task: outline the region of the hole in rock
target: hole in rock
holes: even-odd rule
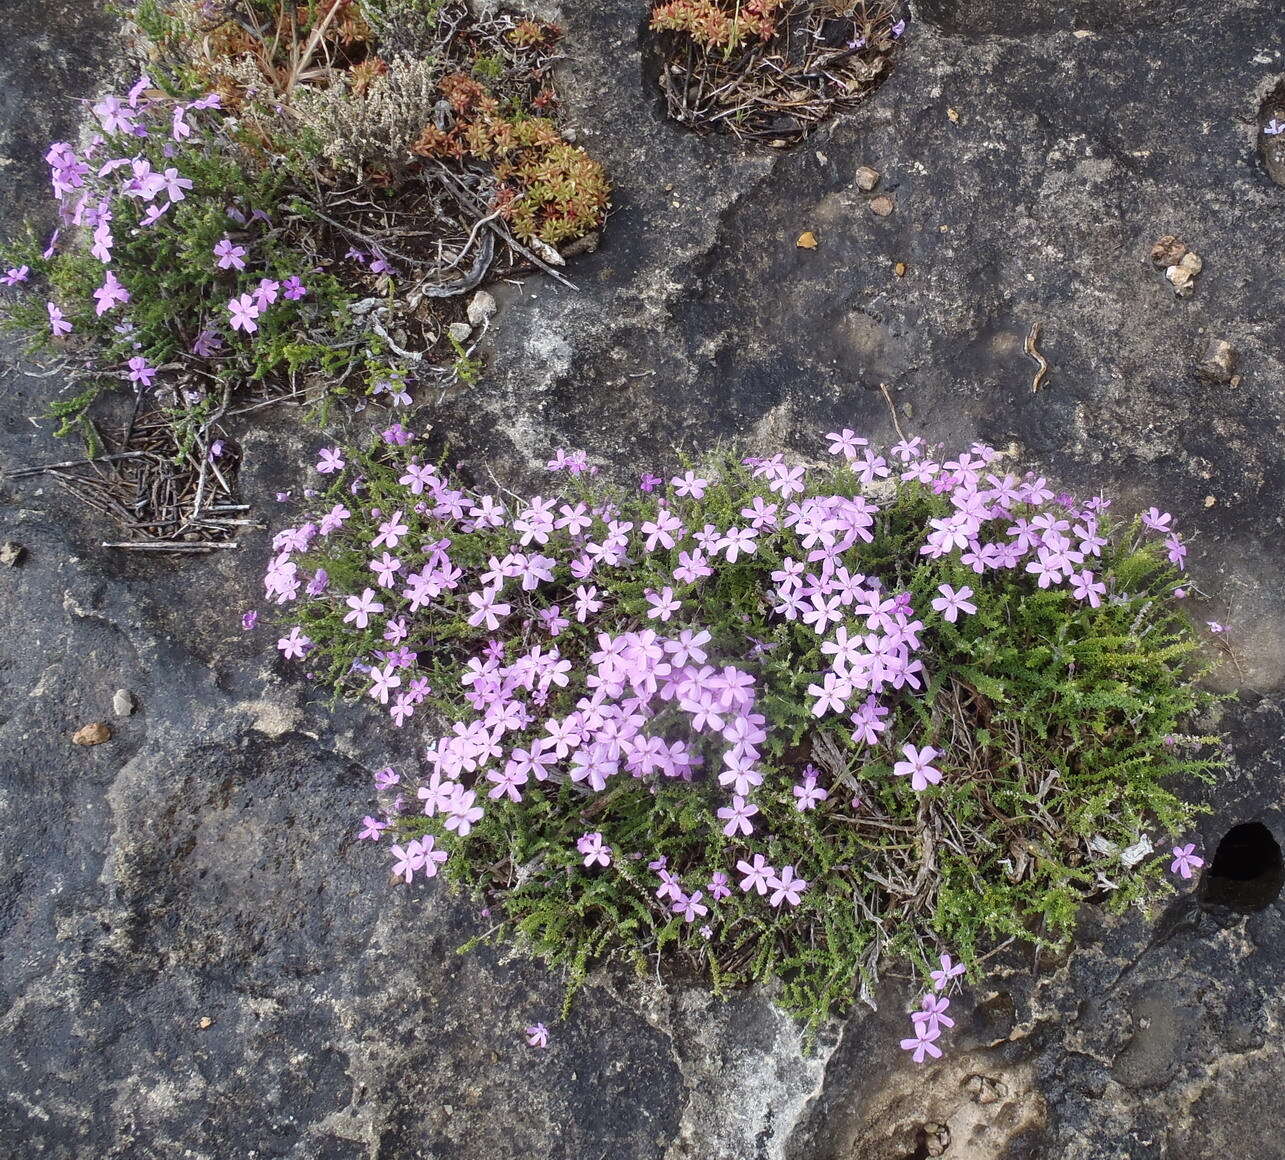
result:
[[[1265,99],[1260,109],[1259,122],[1259,152],[1268,175],[1277,185],[1285,186],[1285,82],[1281,82]]]
[[[943,1123],[925,1123],[916,1128],[914,1136],[914,1150],[905,1155],[904,1160],[926,1160],[944,1155],[950,1147],[950,1131]]]
[[[1206,869],[1202,884],[1202,904],[1207,907],[1218,906],[1245,912],[1261,910],[1277,900],[1285,883],[1285,866],[1280,845],[1269,829],[1263,823],[1254,821],[1235,825],[1220,841],[1211,864]]]

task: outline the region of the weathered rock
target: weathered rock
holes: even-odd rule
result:
[[[454,322],[449,325],[448,330],[448,334],[455,342],[464,343],[468,341],[472,334],[472,328],[467,322]]]
[[[120,718],[132,715],[136,707],[136,703],[132,693],[124,689],[119,689],[113,694],[112,703],[113,713]]]
[[[0,538],[21,538],[33,554],[0,599],[0,941],[0,1154],[21,1160],[426,1157],[443,1160],[900,1160],[925,1153],[929,1123],[950,1131],[949,1156],[981,1159],[1277,1160],[1285,1109],[1263,1095],[1285,1082],[1278,1032],[1285,925],[1279,900],[1235,912],[1190,883],[1157,915],[1086,908],[1071,955],[1004,952],[953,1000],[944,1058],[916,1068],[897,1047],[915,996],[897,980],[825,1032],[814,1055],[758,989],[719,1003],[697,988],[599,971],[560,1023],[561,981],[527,961],[453,949],[486,928],[473,906],[438,889],[389,887],[386,850],[354,839],[374,768],[412,759],[416,742],[359,707],[327,715],[306,690],[275,678],[264,631],[239,632],[239,610],[258,606],[270,532],[247,532],[247,551],[194,561],[123,559],[101,551],[102,526],[61,491],[0,481]],[[827,154],[756,152],[677,130],[657,117],[640,75],[638,0],[563,0],[566,111],[617,180],[616,209],[599,250],[568,266],[578,294],[543,280],[492,288],[505,306],[486,334],[487,375],[423,416],[480,477],[489,466],[508,484],[538,478],[552,448],[582,446],[624,478],[717,438],[815,456],[818,435],[840,422],[880,440],[895,438],[882,382],[917,433],[958,446],[978,437],[1015,450],[1065,488],[1114,494],[1124,511],[1162,502],[1190,534],[1193,581],[1210,594],[1236,657],[1214,679],[1245,694],[1224,709],[1232,763],[1214,787],[1185,786],[1212,809],[1190,836],[1208,858],[1235,823],[1260,818],[1281,838],[1285,598],[1267,516],[1285,509],[1285,474],[1271,426],[1284,408],[1285,361],[1271,311],[1285,229],[1255,116],[1279,80],[1280,8],[1273,0],[1197,6],[1154,0],[924,0],[896,68],[862,112],[812,139]],[[47,197],[47,140],[72,139],[89,67],[116,57],[98,8],[56,0],[12,7],[0,58],[7,215]],[[316,440],[294,414],[263,412],[240,429],[245,496],[274,521],[273,492],[303,489]],[[9,377],[0,414],[0,468],[69,457],[25,418],[46,410],[50,380]],[[1138,252],[1160,229],[1183,232],[1212,257],[1199,297],[1180,303]],[[1198,328],[1235,340],[1254,390],[1212,391],[1190,372]],[[52,761],[125,683],[146,706],[106,745]],[[896,222],[865,213],[855,163],[869,156],[898,177]],[[1033,395],[1021,341],[1035,320],[1056,340],[1059,389]],[[801,221],[824,238],[824,263],[791,244]],[[547,1052],[526,1048],[520,1028],[538,1018],[553,1030]]]
[[[483,325],[493,318],[497,309],[496,299],[489,291],[479,290],[473,295],[467,307],[467,316],[469,324],[474,327]]]
[[[1151,249],[1150,258],[1152,262],[1159,270],[1175,265],[1186,255],[1188,248],[1184,242],[1172,235],[1165,235],[1158,239]]]
[[[1213,382],[1226,383],[1232,382],[1239,362],[1239,354],[1231,344],[1221,339],[1211,339],[1207,344],[1197,366],[1198,373],[1203,377]]]
[[[17,566],[22,560],[26,549],[20,544],[14,541],[5,541],[0,547],[0,565],[12,567]]]
[[[890,195],[880,195],[870,199],[869,206],[871,212],[881,217],[886,217],[892,214],[895,208],[895,201]]]
[[[1203,268],[1203,261],[1194,251],[1187,249],[1177,263],[1168,267],[1165,272],[1168,280],[1172,285],[1176,294],[1180,297],[1188,297],[1194,288],[1194,280]]]
[[[855,170],[854,177],[857,187],[864,192],[869,192],[875,189],[880,179],[880,173],[871,167],[862,165]]]
[[[113,734],[109,726],[103,722],[96,722],[82,725],[72,736],[72,743],[79,746],[88,747],[103,744],[110,740]]]

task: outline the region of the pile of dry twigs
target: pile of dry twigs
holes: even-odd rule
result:
[[[669,117],[698,131],[726,131],[742,139],[780,148],[796,144],[826,120],[861,103],[886,77],[904,23],[897,21],[889,0],[788,0],[774,13],[770,35],[747,37],[733,46],[703,43],[699,34],[657,28],[657,13],[672,5],[656,4],[652,23],[660,59],[659,78]],[[734,12],[741,0],[712,0]]]

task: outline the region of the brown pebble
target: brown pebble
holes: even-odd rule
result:
[[[907,272],[907,267],[906,263],[902,261],[899,261],[894,264],[894,273],[899,277],[904,277]]]
[[[1187,252],[1188,248],[1184,242],[1172,235],[1165,235],[1158,239],[1153,246],[1150,253],[1150,261],[1158,268],[1163,268],[1178,264]]]
[[[889,216],[893,212],[895,204],[892,197],[888,195],[881,195],[871,199],[869,204],[871,211],[877,215],[883,217]]]
[[[880,173],[871,167],[863,165],[856,170],[855,177],[858,188],[865,192],[870,192],[875,188],[880,179]]]
[[[1207,495],[1204,499],[1204,506],[1207,508],[1214,506],[1217,502],[1215,497],[1211,495]]]
[[[814,250],[818,248],[818,241],[815,235],[812,231],[806,231],[797,238],[796,246],[803,249]]]
[[[947,116],[952,123],[958,123],[960,116],[957,110],[952,107],[948,107],[947,112]]]
[[[110,740],[112,736],[111,728],[104,722],[94,722],[81,727],[73,734],[72,739],[74,744],[87,747],[101,744]]]
[[[208,1016],[202,1016],[198,1022],[199,1028],[203,1030],[207,1029],[213,1025],[213,1019]]]
[[[1213,382],[1228,383],[1233,382],[1239,359],[1238,352],[1226,340],[1210,339],[1197,365],[1197,372],[1203,378]]]

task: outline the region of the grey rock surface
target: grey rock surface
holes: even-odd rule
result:
[[[370,807],[372,769],[409,758],[408,745],[362,710],[330,711],[275,663],[266,630],[240,631],[239,611],[257,606],[265,532],[239,552],[180,562],[105,554],[100,528],[49,482],[0,483],[0,537],[26,546],[22,567],[0,570],[0,1154],[17,1157],[518,1160],[906,1160],[935,1153],[975,1160],[1187,1160],[1214,1155],[1276,1160],[1285,1126],[1279,970],[1285,955],[1281,902],[1250,913],[1204,908],[1188,887],[1160,915],[1084,913],[1077,949],[1061,961],[1005,955],[962,996],[948,1056],[918,1069],[896,1047],[913,994],[899,982],[829,1031],[812,1055],[762,992],[719,1003],[682,984],[599,973],[561,1024],[559,979],[491,952],[453,953],[486,919],[434,888],[388,888],[381,853],[355,841],[355,821]],[[642,65],[639,0],[564,0],[566,105],[580,141],[606,161],[618,188],[602,248],[570,265],[578,295],[543,280],[492,288],[501,305],[482,344],[491,369],[431,416],[468,467],[522,480],[557,446],[582,447],[613,471],[638,472],[713,437],[810,453],[833,422],[892,437],[885,383],[904,428],[935,438],[1010,444],[1068,488],[1103,488],[1127,506],[1160,503],[1196,532],[1192,571],[1231,630],[1225,723],[1235,757],[1196,836],[1209,857],[1232,825],[1257,819],[1285,839],[1285,587],[1282,583],[1285,201],[1261,127],[1285,79],[1285,20],[1278,2],[927,0],[914,9],[897,69],[864,109],[783,155],[690,135],[662,122]],[[4,226],[40,205],[47,140],[75,130],[77,102],[112,65],[112,22],[94,5],[12,5],[0,58],[0,152],[8,181]],[[279,520],[273,492],[302,486],[318,435],[284,412],[243,431],[243,490],[267,521]],[[64,458],[37,416],[50,384],[10,374],[0,410],[0,468]],[[1189,297],[1178,299],[1148,256],[1164,234],[1183,238],[1205,261]],[[1239,351],[1239,386],[1200,380],[1195,366],[1212,337]],[[1035,321],[1054,372],[1037,395],[1021,343]],[[897,211],[877,217],[855,174],[870,165]],[[87,749],[70,744],[76,727],[111,716],[113,740]],[[520,1027],[541,1018],[554,1029],[547,1052],[526,1048]],[[133,694],[133,714],[110,716],[120,688]]]

